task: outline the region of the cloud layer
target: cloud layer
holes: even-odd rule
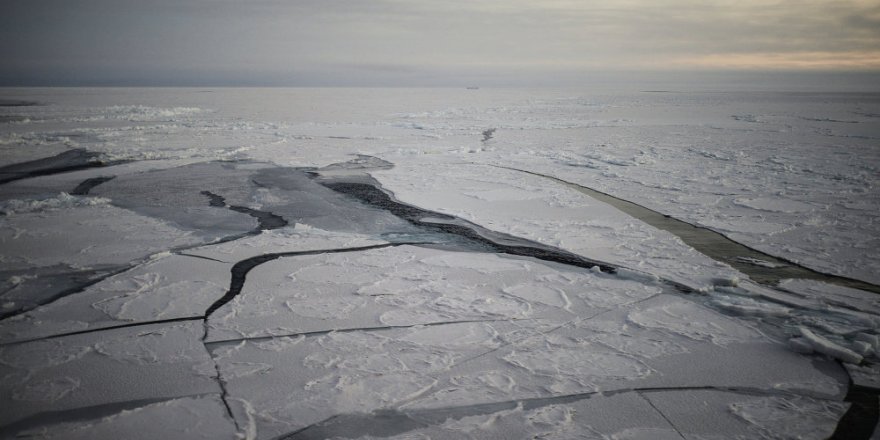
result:
[[[213,82],[264,83],[349,83],[414,80],[429,83],[451,78],[464,80],[536,75],[552,72],[583,72],[637,70],[749,69],[766,70],[880,70],[880,4],[872,0],[664,0],[476,0],[303,0],[295,1],[261,0],[244,2],[233,0],[9,0],[0,19],[0,82],[34,78],[129,82],[160,81],[183,83]]]

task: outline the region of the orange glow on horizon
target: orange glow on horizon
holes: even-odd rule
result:
[[[715,54],[691,57],[684,57],[674,60],[671,64],[677,67],[694,67],[705,68],[759,70],[880,70],[880,51],[822,52],[763,53]]]

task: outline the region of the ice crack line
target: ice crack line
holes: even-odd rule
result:
[[[408,205],[395,200],[391,196],[375,185],[357,182],[328,181],[320,183],[333,190],[350,196],[370,206],[389,211],[392,214],[426,230],[453,235],[462,239],[473,249],[481,249],[490,252],[519,256],[531,257],[536,259],[589,269],[596,267],[602,272],[616,274],[619,268],[608,263],[592,260],[579,255],[518,237],[496,232],[458,218]],[[694,293],[694,289],[681,283],[663,279],[660,282],[673,288],[680,293]]]
[[[47,336],[36,338],[19,340],[12,342],[0,343],[0,347],[16,345],[44,340],[48,340],[70,336],[107,331],[118,329],[168,323],[169,323],[204,320],[204,316],[192,316],[190,317],[182,317],[131,323],[89,329],[63,333],[54,334]]]
[[[69,193],[72,195],[86,196],[95,187],[102,184],[107,182],[115,178],[117,176],[103,176],[99,177],[91,178],[85,180],[79,184]]]
[[[481,323],[530,321],[540,320],[540,318],[512,318],[508,319],[486,319],[445,321],[439,322],[419,323],[407,325],[391,325],[371,327],[343,328],[333,328],[333,329],[294,333],[279,335],[250,337],[206,342],[207,345],[212,346],[237,343],[247,341],[261,342],[281,338],[306,337],[325,335],[331,333],[348,333],[362,331],[380,331],[421,327],[432,327],[456,324]]]
[[[628,304],[606,308],[586,317],[578,317],[562,323],[544,331],[537,331],[524,334],[517,338],[513,338],[499,345],[499,346],[453,363],[448,368],[459,368],[463,365],[489,355],[498,351],[521,343],[531,338],[541,336],[545,336],[564,328],[593,319],[604,314],[625,306],[631,306],[651,299],[661,294],[657,294]],[[428,393],[436,390],[436,384],[431,386],[414,396],[398,404],[401,405],[417,400]]]
[[[105,161],[101,159],[101,153],[93,152],[80,148],[66,151],[54,156],[34,160],[0,167],[0,184],[28,178],[62,173],[98,167],[102,167],[124,163],[126,161]]]
[[[216,310],[222,307],[240,294],[246,280],[247,273],[261,264],[281,258],[286,257],[328,254],[336,253],[355,252],[406,245],[416,245],[424,243],[388,243],[376,245],[348,248],[305,251],[296,251],[265,254],[249,258],[238,262],[231,268],[232,276],[229,289],[225,295],[209,306],[204,315],[198,318],[203,321],[204,331],[201,341],[213,362],[216,373],[215,377],[221,392],[221,397],[228,415],[233,421],[238,431],[242,429],[232,410],[228,400],[229,395],[219,365],[213,355],[212,347],[218,343],[207,342],[209,328],[208,319]]]
[[[681,439],[685,440],[685,437],[679,430],[672,421],[668,418],[666,414],[662,411],[649,399],[645,397],[641,392],[637,392],[637,395],[644,401],[653,408],[656,413],[660,415],[677,434]]]
[[[254,268],[260,265],[273,260],[284,257],[329,254],[338,253],[355,252],[407,245],[422,245],[427,243],[417,242],[403,242],[399,243],[389,243],[374,245],[350,248],[284,252],[265,254],[253,257],[240,261],[231,268],[232,276],[229,289],[225,295],[209,306],[204,315],[206,319],[218,309],[233,299],[240,294],[245,282],[247,274]]]
[[[681,387],[660,387],[632,388],[604,391],[596,391],[545,397],[536,397],[463,406],[413,410],[409,411],[397,409],[381,409],[369,413],[337,414],[292,432],[280,435],[274,440],[298,440],[341,437],[346,438],[367,435],[379,437],[390,437],[422,428],[439,425],[449,420],[513,410],[520,407],[524,410],[532,410],[552,405],[569,404],[595,397],[609,397],[622,394],[635,393],[648,403],[660,416],[667,420],[670,427],[681,435],[676,426],[642,394],[677,391],[693,391],[710,390],[760,396],[795,396],[799,394],[777,390],[746,387],[683,386]]]
[[[257,232],[264,230],[278,229],[288,225],[288,222],[283,217],[270,212],[258,210],[246,207],[233,205],[226,205],[224,197],[205,190],[200,193],[208,197],[210,206],[217,207],[225,207],[233,211],[243,213],[255,218],[259,224]]]
[[[585,268],[598,267],[601,271],[614,274],[617,268],[609,264],[590,260],[574,254],[515,237],[486,230],[457,218],[447,215],[422,209],[395,201],[390,196],[374,185],[348,182],[322,182],[323,185],[333,190],[353,197],[368,205],[389,211],[394,215],[420,227],[437,232],[447,233],[469,240],[475,247],[482,248],[498,253],[530,257]]]
[[[880,286],[863,281],[816,271],[784,258],[771,255],[746,246],[710,229],[685,222],[629,201],[571,182],[549,175],[511,167],[492,165],[494,167],[519,172],[544,178],[560,183],[610,205],[652,226],[666,231],[678,237],[687,244],[705,255],[729,265],[746,274],[755,281],[775,288],[779,281],[786,278],[812,279],[842,286],[859,289],[880,294]],[[755,260],[770,261],[772,268],[748,263]]]
[[[493,165],[497,168],[506,169],[545,178],[566,185],[598,200],[608,203],[624,212],[653,226],[676,235],[693,248],[715,260],[726,263],[746,274],[757,282],[776,290],[787,292],[776,285],[782,278],[806,278],[880,294],[880,286],[858,280],[823,273],[801,266],[796,263],[755,250],[729,239],[723,235],[711,230],[684,222],[628,201],[570,182],[552,176],[515,168]],[[832,439],[866,439],[870,437],[880,418],[880,404],[878,400],[880,390],[856,386],[851,381],[847,395],[844,400],[851,403],[850,407],[839,422]],[[744,257],[783,263],[770,268],[744,263]]]
[[[152,404],[172,401],[185,398],[199,398],[212,395],[213,394],[197,394],[169,397],[151,398],[109,403],[83,407],[79,408],[40,412],[0,427],[0,438],[11,438],[17,433],[21,433],[26,430],[43,427],[54,424],[91,420],[97,420],[103,417],[112,416],[122,411],[133,410]]]
[[[221,392],[220,394],[220,398],[224,405],[227,415],[232,421],[239,433],[242,430],[233,412],[228,400],[229,396],[225,381],[222,376],[219,364],[214,356],[212,351],[205,339],[208,333],[208,329],[207,318],[203,318],[204,334],[201,341],[208,355],[213,363],[215,371],[215,379]]]
[[[0,312],[0,321],[29,312],[30,311],[52,303],[62,298],[79,293],[83,292],[89,287],[111,277],[132,269],[137,265],[131,265],[129,266],[112,268],[104,270],[101,272],[95,272],[94,277],[78,283],[71,287],[58,291],[39,300],[30,305],[17,307],[13,309]]]

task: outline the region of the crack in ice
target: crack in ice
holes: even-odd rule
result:
[[[773,287],[782,279],[791,278],[812,279],[880,294],[880,286],[854,279],[820,272],[786,259],[756,250],[728,238],[722,234],[708,228],[687,223],[630,201],[618,198],[609,194],[553,176],[511,167],[492,165],[497,168],[506,169],[540,177],[565,185],[606,203],[650,225],[673,234],[690,246],[713,259],[726,263],[746,274],[759,283]],[[753,264],[752,260],[764,261],[768,263],[759,265]]]

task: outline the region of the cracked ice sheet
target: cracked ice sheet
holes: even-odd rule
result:
[[[660,292],[660,288],[609,275],[533,259],[472,252],[453,252],[405,245],[365,251],[281,258],[258,266],[248,273],[246,283],[238,296],[209,317],[208,341],[284,335],[343,329],[417,325],[443,322],[521,319],[541,319],[562,322],[642,299]]]
[[[226,262],[234,263],[255,256],[272,253],[310,251],[386,244],[388,242],[365,235],[341,232],[333,232],[297,223],[294,227],[287,227],[263,232],[259,235],[240,239],[215,245],[208,245],[201,247],[187,250],[184,254],[211,258]]]
[[[831,360],[797,354],[766,337],[743,321],[727,317],[691,301],[666,295],[662,295],[624,309],[611,311],[594,319],[575,324],[583,330],[593,333],[586,338],[642,357],[650,368],[660,373],[646,378],[639,387],[697,386],[738,387],[795,392],[825,398],[841,399],[846,391],[847,377],[839,364]],[[649,346],[657,344],[666,347],[662,351]],[[645,355],[640,356],[637,350],[649,349]],[[618,341],[629,342],[630,346],[622,345]]]
[[[439,327],[418,327],[380,331],[337,332],[319,336],[280,337],[265,341],[244,341],[235,345],[225,344],[213,349],[212,354],[224,379],[229,397],[245,400],[252,409],[248,414],[236,414],[238,420],[254,417],[259,438],[270,438],[300,429],[338,414],[365,413],[382,408],[394,407],[426,392],[437,383],[436,377],[457,362],[498,348],[509,340],[520,338],[543,328],[534,323],[495,322],[450,324]],[[473,380],[482,382],[487,393],[497,401],[508,400],[507,392],[511,384],[504,372],[498,371],[475,376]]]
[[[740,439],[757,438],[820,440],[830,437],[848,407],[849,403],[815,399],[803,396],[785,395],[752,395],[712,390],[694,390],[680,391],[643,392],[641,394],[665,415],[686,440]]]
[[[372,173],[398,200],[423,208],[461,217],[495,231],[506,233],[564,249],[590,258],[642,271],[699,288],[711,286],[714,278],[746,277],[730,267],[702,255],[671,234],[654,228],[619,211],[612,207],[548,179],[519,172],[481,165],[454,163],[413,164],[403,157],[392,159],[400,162],[391,170],[376,170]]]
[[[236,436],[236,428],[226,412],[225,405],[218,394],[201,397],[193,397],[174,399],[125,410],[105,417],[77,422],[70,422],[38,427],[21,432],[17,435],[45,439],[84,439],[107,439],[150,440],[158,438],[204,440],[241,438]]]
[[[9,268],[20,267],[48,266],[61,263],[77,267],[95,267],[124,264],[175,247],[196,244],[203,240],[189,232],[183,231],[166,222],[136,214],[130,211],[107,205],[93,205],[11,215],[0,218],[0,262]]]
[[[5,408],[0,414],[0,427],[13,423],[21,429],[43,425],[45,417],[53,417],[51,413],[135,400],[169,398],[220,392],[215,376],[214,364],[200,340],[203,333],[202,323],[183,323],[167,325],[151,325],[105,331],[97,341],[94,334],[77,335],[0,347],[0,407]]]
[[[787,291],[833,306],[839,306],[853,309],[872,314],[880,317],[880,295],[856,289],[833,285],[813,280],[795,279],[785,279],[778,286]]]
[[[680,436],[658,412],[636,393],[624,393],[612,396],[593,396],[574,402],[536,406],[528,401],[512,409],[486,414],[476,414],[439,420],[434,414],[414,412],[405,415],[430,426],[386,437],[357,434],[351,435],[338,435],[333,438],[379,439],[450,440],[467,439],[476,440],[490,438],[506,439],[529,438],[537,439],[656,440],[681,440]],[[350,431],[365,431],[364,427],[349,427]]]
[[[261,439],[289,433],[339,414],[366,413],[380,409],[396,409],[409,414],[445,408],[539,398],[550,398],[607,391],[625,391],[643,387],[705,387],[761,389],[771,392],[798,392],[834,399],[842,398],[847,378],[834,362],[811,359],[785,350],[754,331],[691,302],[663,295],[595,318],[595,327],[589,320],[564,326],[535,321],[448,324],[376,331],[337,332],[319,336],[281,337],[258,342],[225,343],[212,350],[231,397],[248,401]],[[639,316],[646,329],[627,323],[627,316]],[[678,323],[679,319],[692,319],[696,325]]]
[[[0,200],[17,199],[28,199],[42,196],[48,194],[57,194],[63,192],[70,193],[81,183],[87,179],[101,177],[116,176],[116,177],[145,172],[154,170],[177,167],[193,163],[197,159],[182,159],[180,160],[161,160],[132,162],[103,167],[90,168],[82,170],[34,177],[6,183],[0,186]]]
[[[117,325],[177,318],[202,316],[207,308],[215,301],[224,295],[229,286],[231,264],[178,255],[163,255],[144,264],[106,279],[87,288],[83,291],[60,299],[25,313],[0,321],[0,343],[34,339],[76,331],[98,329]]]
[[[445,407],[452,402],[487,403],[486,387],[474,381],[463,387],[461,380],[492,371],[503,372],[506,382],[511,384],[506,394],[510,400],[651,387],[725,387],[788,391],[841,400],[846,389],[847,377],[838,364],[829,360],[812,358],[794,353],[752,329],[692,302],[666,295],[661,295],[636,304],[607,312],[590,319],[576,320],[551,332],[536,332],[496,351],[455,366],[437,377],[437,385],[422,397],[407,404],[408,409]]]
[[[848,379],[840,365],[832,360],[797,354],[760,333],[743,321],[727,317],[696,303],[680,298],[662,295],[623,309],[611,311],[596,318],[576,323],[574,335],[587,330],[593,334],[585,338],[642,358],[649,367],[660,373],[649,377],[639,387],[696,386],[737,387],[794,392],[825,398],[842,398],[845,393]],[[662,349],[650,347],[659,344]],[[639,350],[648,350],[642,355]]]

